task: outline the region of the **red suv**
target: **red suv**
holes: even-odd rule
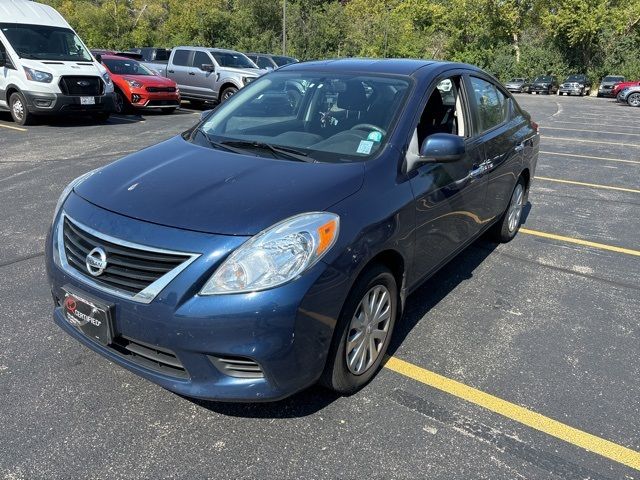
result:
[[[163,113],[173,113],[180,105],[180,94],[176,83],[172,80],[158,75],[139,62],[133,59],[115,55],[101,55],[101,61],[108,70],[115,85],[115,109],[118,114],[131,109],[151,108],[158,109]]]
[[[629,82],[624,82],[616,84],[613,88],[611,94],[611,96],[615,98],[624,88],[640,85],[640,81],[627,81]]]

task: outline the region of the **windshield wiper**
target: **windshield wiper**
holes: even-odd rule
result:
[[[17,51],[18,55],[22,58],[32,59],[36,60],[40,60],[41,58],[32,54],[25,52]]]
[[[243,149],[235,148],[213,140],[206,132],[200,128],[196,129],[207,141],[212,147],[234,153],[246,154],[246,151]]]
[[[307,153],[291,148],[262,142],[237,140],[227,141],[221,142],[222,145],[227,146],[236,146],[246,148],[267,150],[275,155],[299,161],[310,163],[314,163],[316,161],[308,157]]]

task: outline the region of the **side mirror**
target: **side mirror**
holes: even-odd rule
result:
[[[98,63],[102,63],[102,55],[98,53],[98,54],[95,55],[95,58]]]
[[[214,72],[215,70],[215,66],[212,64],[202,64],[200,68],[202,70],[208,72]]]
[[[420,158],[419,163],[448,163],[458,161],[464,157],[466,150],[464,138],[457,135],[444,133],[438,133],[428,136],[423,142],[420,149]]]

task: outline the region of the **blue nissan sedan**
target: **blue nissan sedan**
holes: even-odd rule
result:
[[[474,66],[456,63],[412,60],[344,59],[288,65],[257,79],[184,133],[77,178],[64,190],[58,203],[46,247],[47,268],[55,304],[54,320],[63,330],[89,348],[145,378],[181,395],[225,401],[263,401],[281,399],[317,382],[347,395],[364,386],[378,371],[408,295],[485,231],[503,243],[517,235],[537,161],[539,145],[538,127],[497,80]]]

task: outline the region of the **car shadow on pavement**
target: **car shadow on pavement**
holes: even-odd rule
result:
[[[403,317],[396,325],[391,342],[388,348],[387,355],[391,356],[399,349],[405,339],[426,314],[463,282],[472,278],[475,270],[499,246],[485,235],[472,244],[421,286],[407,298]],[[215,413],[229,416],[251,418],[294,418],[308,416],[319,411],[341,397],[337,394],[319,386],[315,385],[283,400],[264,403],[227,403],[182,397]],[[531,210],[531,203],[527,203],[523,210],[522,222],[524,223]]]

